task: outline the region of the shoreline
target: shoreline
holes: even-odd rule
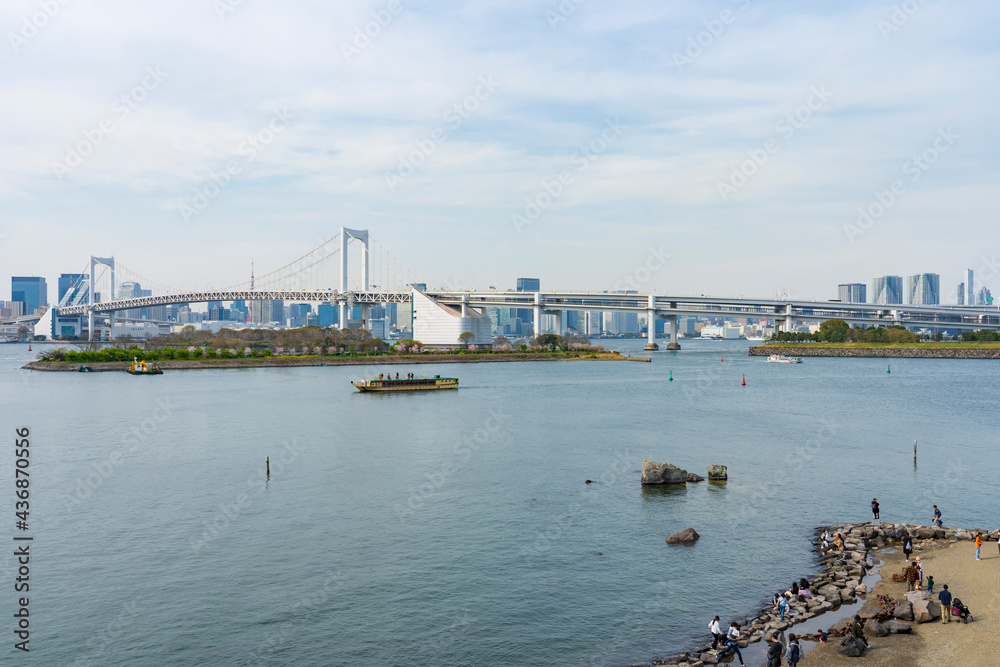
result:
[[[820,566],[820,573],[807,576],[812,594],[805,602],[793,599],[782,622],[778,611],[770,606],[763,606],[757,614],[733,619],[740,624],[742,637],[738,644],[747,665],[764,658],[764,651],[775,634],[787,645],[786,632],[804,621],[818,619],[829,636],[826,643],[818,642],[818,635],[804,631],[799,633],[802,662],[816,665],[841,664],[845,658],[836,650],[853,616],[859,614],[866,626],[866,635],[874,648],[874,633],[867,625],[870,618],[880,623],[896,618],[883,607],[887,594],[897,602],[907,599],[896,589],[905,588],[905,584],[894,582],[883,570],[902,561],[899,548],[908,534],[912,539],[915,554],[933,551],[964,543],[968,549],[977,529],[939,528],[932,526],[867,522],[817,527],[811,540]],[[693,667],[720,663],[717,650],[711,650],[711,642],[697,643],[691,650],[665,657],[654,657],[651,664],[658,667]],[[834,550],[823,552],[819,536],[825,528],[833,537],[839,533],[845,537],[845,549],[841,552]],[[997,535],[984,530],[984,550],[989,558],[1000,558],[990,555]],[[902,631],[910,636],[919,635],[918,622],[906,622],[910,629]],[[910,664],[893,654],[885,664]],[[878,637],[880,648],[897,635],[889,633],[888,638]],[[975,596],[965,593],[966,601],[975,616],[976,607],[968,601]],[[930,571],[937,579],[937,589],[946,582]],[[733,655],[731,664],[739,664]]]
[[[768,356],[772,354],[781,354],[800,357],[844,357],[867,358],[907,358],[930,359],[1000,359],[1000,347],[888,347],[846,347],[818,346],[775,343],[763,345],[751,346],[747,356]]]
[[[589,352],[566,356],[547,353],[531,353],[471,354],[465,355],[451,354],[385,355],[366,357],[309,356],[291,357],[194,359],[180,360],[159,360],[152,363],[163,370],[234,369],[289,367],[404,365],[419,364],[558,361],[652,361],[647,357],[628,357],[616,352]],[[94,372],[124,371],[131,362],[48,362],[35,360],[25,365],[21,369],[48,372],[78,372],[81,367],[88,367]]]

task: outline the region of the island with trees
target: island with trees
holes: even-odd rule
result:
[[[959,339],[945,340],[941,333],[930,336],[919,335],[901,326],[877,327],[852,327],[845,321],[838,318],[822,322],[817,332],[776,332],[765,344],[751,347],[749,351],[749,356],[767,356],[775,354],[803,357],[860,357],[1000,359],[1000,332],[986,330],[963,332]]]
[[[154,362],[162,369],[176,369],[391,364],[571,360],[624,360],[630,358],[591,344],[585,337],[544,334],[516,346],[504,337],[497,337],[490,346],[473,345],[474,336],[462,334],[453,346],[431,349],[416,340],[406,339],[390,343],[373,337],[367,330],[326,328],[315,326],[296,329],[221,329],[217,333],[188,326],[181,331],[139,343],[126,336],[112,343],[80,342],[71,346],[45,350],[24,368],[35,370],[77,371],[82,365],[93,371],[123,370],[134,358]]]

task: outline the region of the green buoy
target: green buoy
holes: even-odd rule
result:
[[[887,365],[887,374],[890,373],[891,373],[891,365]]]
[[[673,379],[672,374],[672,370],[669,375],[668,381],[671,381],[671,383]]]

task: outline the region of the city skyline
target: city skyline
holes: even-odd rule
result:
[[[56,277],[83,269],[89,254],[117,257],[153,280],[182,288],[220,286],[248,277],[250,264],[275,269],[333,235],[341,225],[369,229],[428,283],[482,288],[536,275],[551,289],[612,290],[656,253],[670,258],[637,289],[660,293],[831,299],[846,276],[902,275],[932,268],[944,278],[943,302],[967,266],[977,271],[977,292],[996,272],[991,236],[996,134],[993,129],[997,47],[988,27],[1000,8],[984,1],[944,7],[930,2],[896,17],[891,6],[858,1],[810,9],[793,3],[741,1],[665,7],[648,1],[612,8],[593,3],[459,3],[419,9],[400,2],[331,7],[294,2],[266,8],[249,3],[111,3],[84,10],[61,5],[43,26],[27,30],[39,8],[33,3],[9,3],[0,12],[8,31],[9,72],[2,89],[19,103],[5,108],[0,163],[5,214],[0,222],[0,262],[6,275]],[[940,233],[959,219],[963,234]]]

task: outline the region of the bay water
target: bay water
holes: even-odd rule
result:
[[[31,659],[39,665],[627,665],[690,648],[716,613],[725,621],[751,613],[773,592],[818,569],[810,544],[816,525],[870,519],[869,501],[878,496],[884,521],[930,522],[933,503],[942,507],[945,525],[997,528],[1000,365],[990,360],[810,359],[795,366],[747,356],[747,342],[684,340],[681,352],[642,352],[643,340],[602,342],[652,363],[593,361],[186,371],[142,378],[120,373],[39,373],[19,369],[36,356],[23,345],[0,345],[0,415],[10,444],[17,426],[31,431]],[[396,371],[459,376],[458,391],[386,395],[357,393],[349,380]],[[705,476],[708,463],[729,466],[729,482],[645,489],[638,482],[643,459],[666,461]],[[16,563],[9,548],[0,559],[4,633],[13,647]],[[10,445],[0,459],[8,545],[14,529],[14,450]],[[665,537],[690,525],[703,535],[694,547],[667,546]]]

